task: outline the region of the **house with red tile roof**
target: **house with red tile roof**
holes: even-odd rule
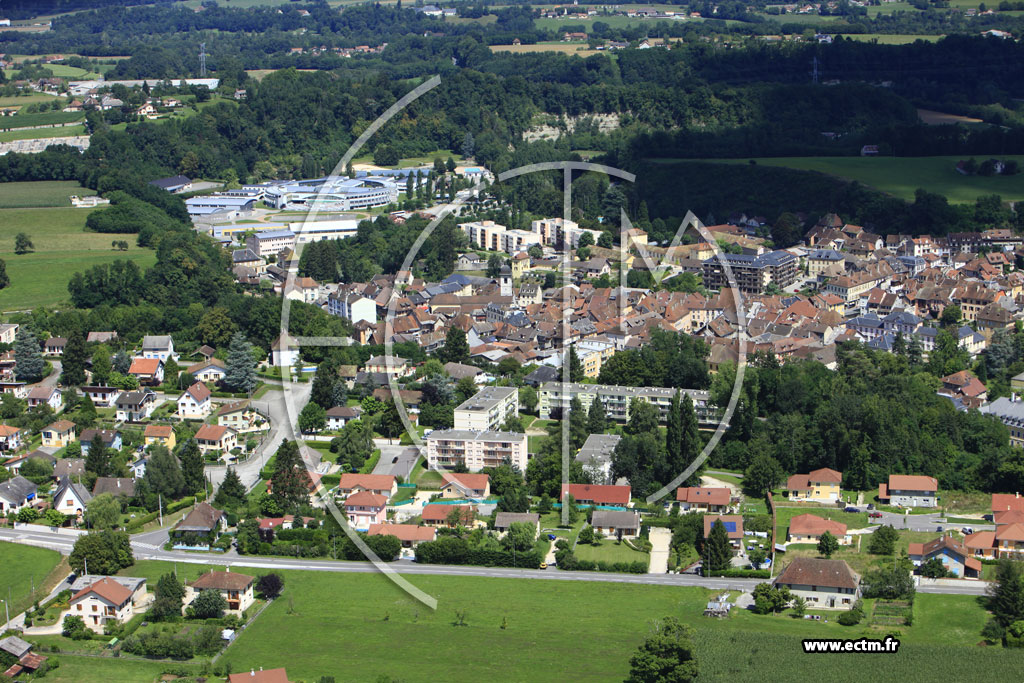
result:
[[[969,535],[965,536],[963,543],[972,556],[990,559],[996,559],[997,555],[996,550],[996,531],[980,531]]]
[[[730,544],[735,549],[741,548],[744,534],[743,525],[743,519],[741,515],[704,515],[703,519],[704,535],[704,539],[708,538],[714,525],[719,522],[725,527]]]
[[[918,475],[890,475],[887,484],[879,484],[878,497],[880,502],[902,507],[923,507],[929,508],[937,506],[937,480],[933,477]]]
[[[829,468],[822,468],[813,471],[808,474],[795,474],[788,478],[786,488],[789,494],[789,499],[793,501],[811,501],[829,503],[833,503],[840,499],[841,492],[840,488],[842,479],[842,473]]]
[[[833,520],[829,520],[813,514],[805,513],[791,518],[786,540],[790,543],[812,543],[817,544],[824,533],[828,531],[838,540],[841,545],[847,545],[851,543],[851,538],[847,532],[847,525]]]
[[[69,600],[69,613],[82,618],[87,628],[97,633],[102,633],[108,623],[126,623],[134,614],[134,599],[135,593],[124,585],[110,577],[105,577],[76,592]]]
[[[436,527],[407,524],[376,523],[371,524],[367,533],[371,536],[380,535],[390,535],[400,539],[403,548],[414,548],[420,543],[426,541],[435,541],[437,532]]]
[[[577,504],[598,505],[611,505],[629,507],[631,498],[631,487],[627,485],[601,485],[579,484],[562,484],[560,499],[563,503],[568,495],[572,495]]]
[[[446,482],[442,487],[442,498],[451,499],[465,498],[484,499],[490,495],[489,475],[485,474],[457,473],[445,473]]]
[[[196,382],[184,391],[177,401],[177,416],[181,419],[204,419],[212,410],[212,392],[203,382]]]
[[[367,491],[359,491],[351,495],[343,502],[349,525],[360,531],[367,531],[372,524],[380,524],[386,522],[386,511],[387,497]]]
[[[248,672],[236,673],[228,675],[228,683],[291,683],[287,676],[286,669],[284,668],[269,669],[265,670],[261,668],[260,670],[252,669]]]
[[[991,509],[993,514],[997,513],[1001,511],[1014,510],[1024,511],[1024,499],[1019,492],[1014,494],[992,493]]]
[[[981,577],[982,566],[979,560],[971,556],[970,550],[962,542],[954,540],[951,536],[945,535],[926,543],[909,543],[908,556],[916,567],[935,559],[940,560],[947,571],[953,574],[958,578],[977,579]]]
[[[343,473],[338,486],[338,493],[343,497],[362,491],[366,491],[390,498],[397,493],[397,481],[393,475],[382,475],[351,473]]]
[[[227,571],[211,571],[201,575],[191,583],[186,585],[185,606],[189,605],[201,592],[208,590],[214,590],[220,593],[227,603],[226,613],[240,615],[255,603],[254,589],[255,578],[248,575]]]
[[[859,576],[842,560],[797,557],[785,567],[781,574],[773,581],[776,587],[784,586],[789,588],[792,594],[804,598],[810,609],[851,609],[859,595]]]
[[[675,494],[681,511],[718,512],[727,512],[731,502],[731,493],[728,488],[720,487],[680,487]]]
[[[195,438],[198,444],[200,451],[204,453],[217,452],[224,454],[228,454],[231,450],[237,446],[237,435],[233,429],[221,425],[203,424],[195,434]]]
[[[143,358],[137,357],[133,359],[129,369],[128,374],[137,378],[141,386],[154,386],[162,384],[164,376],[164,361],[159,358]]]
[[[421,515],[421,519],[425,525],[440,527],[444,526],[451,527],[456,525],[449,523],[449,516],[452,510],[458,510],[461,518],[460,523],[461,526],[473,526],[476,512],[476,506],[470,505],[456,505],[440,504],[434,503],[425,506]]]

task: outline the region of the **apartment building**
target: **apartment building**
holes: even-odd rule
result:
[[[484,388],[455,408],[454,415],[454,429],[459,430],[486,431],[498,429],[508,418],[516,416],[519,410],[518,391],[516,387],[499,387],[493,386]]]
[[[732,287],[723,261],[727,263],[741,292],[747,294],[762,294],[769,284],[774,284],[780,288],[784,288],[794,283],[798,275],[798,258],[788,251],[779,250],[760,255],[740,254],[727,254],[707,259],[702,262],[702,272],[705,285],[713,289],[719,289]]]
[[[532,232],[538,234],[543,245],[549,246],[574,248],[578,247],[580,239],[584,233],[590,233],[596,243],[601,234],[601,231],[580,228],[576,222],[559,218],[547,218],[533,221],[531,225]]]
[[[539,414],[542,419],[548,419],[554,409],[567,410],[573,398],[580,399],[583,410],[587,411],[595,399],[599,396],[606,414],[610,419],[622,422],[629,420],[629,405],[634,398],[649,402],[659,409],[661,422],[666,422],[669,407],[677,390],[673,388],[649,387],[634,387],[553,382],[547,382],[540,387],[539,398]],[[689,395],[694,404],[695,411],[700,422],[705,424],[714,422],[717,418],[717,413],[709,402],[709,396],[707,391],[683,389],[681,392]]]
[[[507,462],[524,472],[527,466],[527,435],[520,433],[493,431],[476,431],[461,429],[450,429],[446,430],[435,430],[426,436],[428,466],[450,468],[463,463],[470,472],[477,472],[486,467],[497,467]]]

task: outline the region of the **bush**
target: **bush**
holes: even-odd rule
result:
[[[82,617],[72,615],[68,614],[64,619],[62,623],[62,635],[70,638],[74,640],[90,639],[91,634],[87,628]]]
[[[284,579],[279,573],[271,573],[260,576],[256,583],[255,587],[258,594],[265,599],[273,599],[280,595],[284,585]]]
[[[770,570],[759,570],[734,568],[724,570],[712,571],[708,570],[703,572],[703,576],[710,577],[745,578],[755,578],[766,579],[770,578]]]
[[[838,619],[838,623],[845,626],[851,626],[860,623],[862,616],[861,611],[852,609],[840,615]]]

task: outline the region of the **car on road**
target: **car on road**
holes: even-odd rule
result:
[[[855,513],[860,512],[860,509],[856,507],[852,506],[847,506],[844,511],[850,513]]]
[[[548,539],[552,541],[555,541],[557,538],[558,537],[554,534],[547,534]]]
[[[870,518],[880,518],[883,516],[881,512],[877,511],[873,511],[868,514],[869,519]]]
[[[539,566],[539,569],[544,570],[548,568],[548,566],[547,564],[542,562]]]
[[[970,535],[974,533],[974,531],[972,527],[966,526],[961,530],[964,535]]]
[[[399,456],[395,456],[392,461],[392,464],[396,464],[398,462],[399,458]]]
[[[941,532],[944,531],[944,527],[942,525],[938,525],[936,529],[937,532]]]

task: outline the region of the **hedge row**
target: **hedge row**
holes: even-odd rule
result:
[[[703,576],[710,577],[743,578],[761,578],[768,579],[771,575],[770,571],[762,569],[757,570],[751,569],[726,569],[728,570],[708,571],[704,572]]]
[[[465,539],[450,537],[442,537],[436,541],[420,543],[416,549],[416,559],[418,563],[529,568],[538,568],[543,560],[542,554],[536,550],[514,553],[503,550],[471,547]]]

